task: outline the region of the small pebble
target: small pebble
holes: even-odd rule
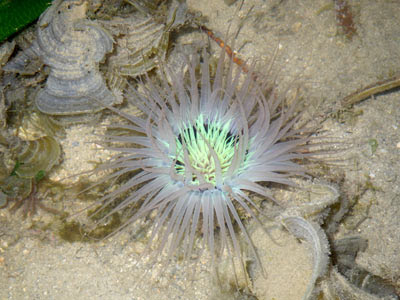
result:
[[[302,24],[301,22],[297,22],[293,24],[291,28],[292,28],[292,31],[296,33],[299,32],[300,28],[301,30]]]

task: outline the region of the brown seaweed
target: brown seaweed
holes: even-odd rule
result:
[[[351,39],[356,32],[357,32],[355,24],[354,25],[353,14],[350,5],[348,4],[346,0],[334,0],[334,6],[336,14],[336,19],[338,23],[338,25],[342,28],[343,32],[347,38]]]

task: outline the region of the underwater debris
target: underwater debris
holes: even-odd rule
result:
[[[6,63],[2,69],[4,71],[10,73],[16,73],[25,76],[31,76],[36,74],[42,70],[43,63],[39,56],[38,49],[35,42],[37,36],[36,32],[33,27],[29,27],[16,37],[12,42],[15,42],[15,46],[13,50],[17,49],[21,49],[23,51],[19,51],[16,56],[9,61],[3,62]]]
[[[362,287],[358,287],[352,283],[334,267],[331,269],[329,279],[324,281],[323,288],[322,299],[332,300],[341,299],[351,299],[374,300],[396,300],[400,299],[394,287],[388,284],[380,277],[376,277],[368,272],[362,275],[366,277],[360,277],[362,283],[364,283],[366,287],[375,289],[375,292],[371,292],[366,290]]]
[[[83,114],[98,111],[109,105],[121,102],[121,92],[126,84],[126,76],[136,77],[153,69],[164,61],[169,45],[169,38],[171,31],[183,25],[187,20],[186,12],[187,7],[185,2],[172,1],[171,4],[158,6],[159,1],[153,0],[142,3],[153,13],[146,13],[136,10],[138,1],[130,1],[128,6],[132,5],[131,10],[127,9],[110,19],[102,19],[96,20],[96,14],[91,10],[94,20],[87,20],[88,1],[70,0],[66,1],[56,0],[53,5],[42,14],[37,25],[36,39],[31,42],[29,47],[18,47],[23,49],[9,62],[3,67],[4,71],[30,76],[36,74],[45,67],[39,74],[48,74],[47,80],[43,89],[38,92],[35,99],[37,108],[43,113],[58,116],[59,121],[67,124],[80,122]],[[44,77],[33,83],[36,85],[45,79]],[[107,56],[107,60],[102,64],[106,53],[111,53]]]
[[[59,214],[60,212],[40,204],[40,200],[37,193],[39,183],[60,159],[61,151],[59,144],[53,137],[46,136],[36,140],[30,141],[23,141],[17,138],[9,138],[8,152],[3,158],[6,165],[2,168],[6,172],[12,168],[7,177],[0,179],[0,190],[6,195],[8,200],[14,200],[15,203],[10,210],[14,211],[24,205],[23,213],[24,217],[35,214],[37,206],[49,212]]]
[[[15,41],[11,41],[13,42],[7,42],[3,43],[0,47],[0,73],[2,73],[2,68],[5,63],[7,63],[8,60],[14,50],[15,44],[16,44]]]
[[[164,58],[168,47],[169,33],[165,31],[165,24],[156,23],[152,17],[144,17],[138,16],[135,18],[121,18],[117,17],[106,23],[103,22],[104,26],[115,36],[120,36],[120,38],[116,38],[115,54],[109,57],[108,61],[110,70],[116,71],[119,75],[135,77],[145,73],[156,67]]]
[[[120,81],[117,77],[126,76],[135,77],[144,74],[160,65],[165,59],[169,45],[170,33],[177,28],[185,23],[187,18],[186,14],[187,8],[186,3],[172,2],[167,12],[164,12],[164,6],[158,9],[157,3],[161,1],[136,1],[130,0],[129,3],[139,10],[135,14],[128,17],[115,17],[111,20],[99,21],[105,29],[111,33],[115,40],[115,48],[113,52],[107,59],[108,68],[107,75],[107,81],[111,88],[120,89]]]
[[[249,67],[247,66],[245,61],[238,57],[236,53],[232,50],[230,46],[226,44],[223,40],[219,38],[209,29],[205,26],[203,25],[199,28],[205,33],[223,49],[224,49],[227,54],[230,58],[234,62],[241,67],[242,71],[245,73],[249,72]],[[255,80],[257,79],[256,77]]]
[[[9,104],[7,100],[6,102],[5,92],[6,86],[5,81],[7,81],[7,79],[5,80],[2,75],[3,75],[3,68],[4,64],[6,64],[14,50],[16,44],[15,41],[11,41],[13,42],[4,42],[0,47],[0,129],[4,129],[6,127],[7,123],[7,113],[6,113],[9,107]]]
[[[113,39],[95,22],[89,22],[86,18],[87,2],[73,1],[56,1],[41,17],[39,21],[38,36],[37,42],[43,62],[50,66],[51,70],[44,89],[39,92],[36,98],[36,104],[39,110],[45,113],[57,115],[76,114],[99,111],[105,108],[88,98],[94,97],[106,105],[111,105],[117,101],[115,97],[107,87],[98,69],[98,63],[103,60],[105,54],[112,50]]]
[[[118,101],[107,87],[97,65],[103,60],[105,53],[112,51],[113,39],[97,22],[87,20],[86,16],[87,6],[87,1],[76,1],[72,0],[66,1],[56,0],[41,16],[38,23],[37,38],[29,49],[19,55],[6,66],[5,70],[21,72],[28,62],[38,56],[50,68],[50,73],[44,88],[39,91],[36,97],[36,105],[41,112],[54,115],[66,115],[87,113],[102,110],[104,106],[92,100],[92,96],[106,105],[110,105]]]
[[[277,219],[286,229],[296,237],[307,242],[310,246],[313,258],[313,268],[312,275],[305,293],[302,299],[313,299],[317,291],[316,282],[326,274],[330,261],[329,257],[330,253],[330,246],[326,234],[320,225],[324,220],[327,211],[329,211],[330,206],[334,205],[338,202],[339,194],[338,187],[316,180],[304,190],[309,191],[310,198],[306,201],[294,206],[287,207],[284,212],[279,215]]]
[[[6,127],[7,119],[6,112],[8,108],[8,105],[6,105],[6,101],[5,100],[3,88],[0,88],[0,128],[4,128]]]
[[[29,180],[30,192],[26,197],[22,196],[14,197],[10,197],[8,198],[15,201],[14,205],[10,208],[11,212],[14,212],[23,206],[22,214],[24,218],[28,216],[32,216],[36,214],[38,207],[46,211],[54,214],[61,215],[61,212],[55,209],[46,206],[40,203],[41,200],[38,195],[38,182],[42,179],[43,173],[37,173],[37,179],[25,179]]]
[[[46,174],[59,162],[61,154],[61,148],[55,138],[49,136],[45,136],[34,140],[23,140],[17,137],[9,135],[2,135],[3,140],[1,144],[0,153],[2,153],[2,161],[3,165],[1,168],[6,176],[0,179],[0,189],[10,197],[27,197],[31,192],[32,186],[29,182],[32,178],[38,181],[38,177],[44,177],[40,174]]]
[[[0,189],[8,198],[13,199],[22,198],[20,199],[25,199],[31,194],[32,188],[32,178],[20,178],[14,174],[10,174],[9,176],[4,179],[0,181]]]
[[[161,2],[165,1],[163,0],[126,0],[126,2],[127,2],[133,6],[139,11],[143,14],[145,14],[149,16],[154,15],[154,13],[157,9]]]
[[[3,69],[4,71],[16,73],[23,75],[32,75],[38,72],[43,64],[39,57],[39,50],[36,43],[33,43],[31,47],[28,48],[21,52],[4,66]],[[35,67],[30,67],[33,65]]]
[[[15,160],[19,164],[17,168],[15,168],[14,172],[18,177],[23,178],[33,178],[41,171],[48,172],[53,166],[59,162],[61,151],[60,147],[57,141],[53,138],[49,136],[45,136],[36,140],[23,142],[13,149],[13,152],[17,153]]]
[[[283,222],[284,226],[295,236],[300,239],[306,240],[310,245],[312,250],[313,256],[313,269],[311,278],[303,299],[309,299],[312,295],[317,279],[325,275],[328,267],[330,250],[329,243],[326,236],[324,232],[321,228],[319,224],[307,220],[301,217],[295,216],[290,217],[284,217]]]
[[[338,24],[342,29],[345,35],[350,40],[357,31],[354,23],[353,16],[350,5],[348,4],[346,0],[333,0],[334,4],[334,8],[336,13],[336,19],[338,23]]]
[[[400,76],[397,76],[381,81],[372,84],[358,90],[342,99],[340,104],[345,108],[359,103],[359,102],[377,94],[385,92],[400,86]]]
[[[59,123],[52,117],[35,110],[28,113],[23,114],[20,126],[18,129],[18,136],[24,140],[28,140],[33,141],[46,136],[55,137],[63,137],[65,134],[64,127]]]
[[[391,300],[396,300],[400,299],[394,286],[388,281],[370,272],[356,263],[356,257],[359,252],[365,250],[368,245],[368,241],[362,237],[356,236],[350,236],[339,239],[335,239],[334,235],[338,228],[340,220],[341,222],[345,215],[349,210],[351,205],[345,193],[340,196],[339,207],[334,208],[338,211],[333,211],[325,220],[325,224],[326,232],[331,242],[331,266],[329,270],[329,274],[324,277],[320,284],[321,290],[318,295],[318,299],[332,300],[341,299],[357,299],[376,300],[380,299]]]
[[[373,299],[396,300],[400,299],[395,287],[386,280],[378,276],[371,273],[367,270],[356,263],[356,256],[361,251],[365,251],[368,245],[368,241],[367,240],[357,236],[352,236],[333,241],[332,248],[333,263],[334,267],[332,271],[331,278],[336,278],[336,282],[331,283],[331,290],[323,292],[334,293],[342,299],[347,299],[345,294],[350,294],[354,297],[357,295],[363,298],[360,299]]]

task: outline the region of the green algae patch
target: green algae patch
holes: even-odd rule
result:
[[[372,156],[374,154],[375,154],[376,151],[378,147],[378,143],[376,139],[371,138],[371,139],[368,140],[368,143],[370,147],[371,151]]]
[[[88,242],[90,241],[85,230],[84,230],[82,226],[79,222],[73,221],[71,222],[65,222],[61,228],[58,233],[59,233],[60,238],[68,242]]]
[[[61,227],[58,232],[59,237],[63,240],[71,243],[76,242],[95,242],[103,239],[113,234],[121,226],[121,222],[119,214],[115,213],[110,218],[107,224],[97,225],[94,229],[86,228],[88,226],[85,226],[76,221],[69,222],[65,221]]]

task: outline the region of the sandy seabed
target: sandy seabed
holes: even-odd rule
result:
[[[278,1],[247,0],[228,6],[224,1],[187,0],[189,8],[199,12],[208,19],[207,27],[220,36],[225,36],[228,23],[233,33],[241,23],[241,28],[235,40],[235,47],[243,59],[256,60],[259,66],[267,65],[278,46],[279,52],[272,67],[282,88],[294,83],[300,88],[306,105],[312,110],[317,102],[322,115],[338,109],[342,98],[362,87],[400,73],[400,4],[396,1],[377,0],[348,1],[353,10],[357,32],[350,41],[339,30],[333,8],[321,9],[329,4],[328,0]],[[70,243],[63,241],[54,231],[30,229],[32,223],[48,223],[54,218],[42,210],[31,219],[23,220],[18,214],[12,214],[5,208],[0,213],[0,299],[210,299],[236,299],[233,294],[222,294],[208,271],[206,256],[196,263],[194,275],[186,270],[192,268],[177,262],[164,269],[157,265],[151,273],[145,263],[137,261],[143,245],[132,239],[128,232],[98,243]],[[328,118],[322,126],[333,136],[351,141],[354,152],[347,166],[331,171],[342,181],[341,186],[348,197],[359,197],[351,213],[339,228],[337,237],[359,235],[369,241],[368,248],[357,256],[357,263],[370,272],[386,279],[400,290],[400,230],[400,119],[399,92],[395,90],[358,103],[347,115],[358,115],[344,120]],[[278,230],[273,233],[280,241],[278,245],[269,240],[268,236],[255,232],[253,238],[263,253],[262,258],[268,277],[254,280],[252,291],[257,300],[290,300],[301,299],[311,276],[312,258],[305,243],[300,243],[286,232]],[[80,170],[87,170],[90,164],[86,163],[97,148],[87,143],[94,129],[84,125],[76,125],[67,130],[67,137],[62,143],[64,154],[63,166],[52,176],[56,178],[67,171],[73,174]],[[204,33],[190,33],[186,36],[179,37],[177,42],[209,41]],[[75,199],[63,199],[63,208],[72,211],[84,204]],[[361,192],[367,181],[373,184],[374,189]],[[378,145],[375,152],[371,150],[370,140],[376,140]],[[218,47],[212,40],[209,45],[216,51]]]

